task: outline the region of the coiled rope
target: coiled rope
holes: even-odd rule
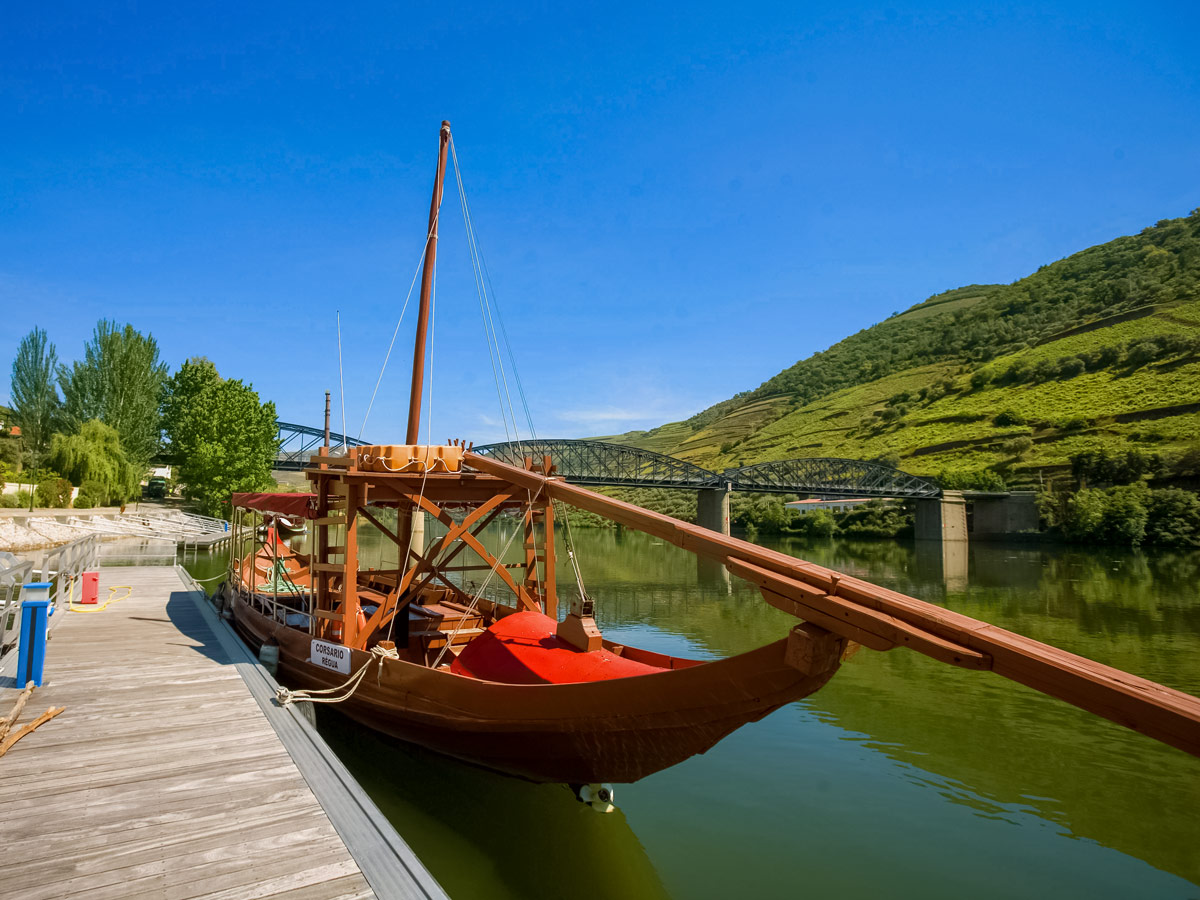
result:
[[[93,606],[89,604],[83,605],[71,602],[68,607],[71,612],[79,612],[84,613],[99,612],[114,604],[131,596],[132,590],[132,586],[112,586],[108,588],[109,594],[109,598],[101,605],[97,606]],[[112,595],[118,590],[125,590],[126,594],[115,598]]]
[[[316,690],[290,690],[280,686],[276,692],[276,699],[280,706],[284,707],[297,702],[322,703],[339,703],[351,698],[372,666],[377,663],[382,671],[382,659],[400,659],[396,649],[376,646],[371,649],[371,658],[343,684],[333,688]]]

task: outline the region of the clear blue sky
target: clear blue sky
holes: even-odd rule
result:
[[[172,368],[191,355],[208,355],[224,375],[250,381],[287,419],[319,425],[323,389],[338,390],[334,310],[342,310],[349,431],[358,427],[422,246],[440,120],[450,118],[476,224],[541,435],[579,437],[642,428],[689,415],[930,294],[971,282],[1008,282],[1062,256],[1200,206],[1200,25],[1195,3],[1041,4],[1037,7],[850,7],[847,3],[574,5],[314,4],[90,4],[7,4],[0,34],[0,398],[19,337],[40,324],[70,360],[102,315],[153,333]],[[502,431],[454,191],[447,190],[438,285],[433,436],[493,440]],[[411,347],[410,312],[365,436],[377,441],[403,439]]]

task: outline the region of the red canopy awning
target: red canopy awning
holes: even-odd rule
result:
[[[232,505],[237,508],[243,508],[274,513],[292,518],[316,519],[316,495],[308,493],[233,493],[232,498]]]

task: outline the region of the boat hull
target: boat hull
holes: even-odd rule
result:
[[[371,672],[339,710],[370,728],[491,769],[538,782],[633,782],[705,751],[734,730],[822,687],[838,668],[836,663],[819,674],[805,674],[785,662],[787,639],[723,660],[627,678],[568,684],[507,684],[484,681],[402,660],[384,659],[379,672]],[[293,688],[322,689],[342,685],[348,677],[310,663],[311,635],[279,624],[235,596],[233,603],[234,620],[241,634],[255,647],[271,637],[280,645],[280,681]],[[351,671],[371,662],[371,653],[351,651]]]

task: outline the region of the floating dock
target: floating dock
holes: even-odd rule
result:
[[[177,567],[102,568],[99,600],[131,589],[129,596],[96,613],[60,612],[47,649],[45,684],[34,691],[18,724],[31,721],[48,706],[65,706],[63,713],[17,743],[0,761],[0,844],[5,850],[3,896],[31,900],[69,897],[189,900],[231,898],[445,898],[441,888],[299,712],[273,704],[274,682],[215,612],[187,573]],[[2,668],[0,714],[7,715],[17,697],[14,652]]]

